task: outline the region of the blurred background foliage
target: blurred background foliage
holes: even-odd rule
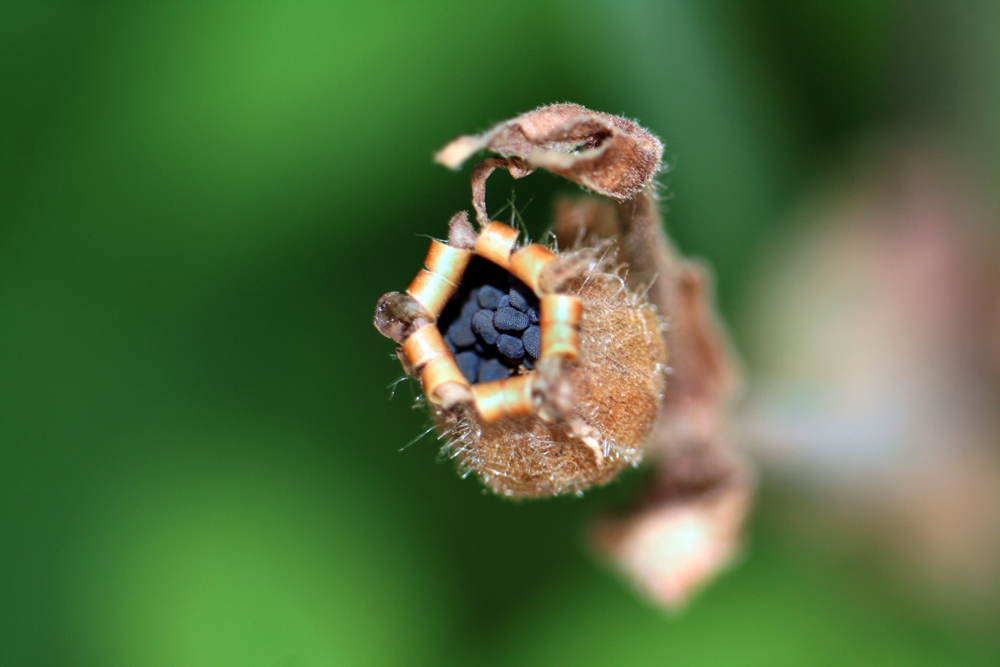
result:
[[[643,472],[583,498],[517,504],[486,496],[437,457],[432,435],[399,450],[427,427],[408,383],[390,391],[401,369],[370,323],[377,296],[404,287],[419,266],[429,235],[441,237],[450,214],[469,205],[468,178],[431,164],[430,154],[449,140],[547,102],[570,101],[637,119],[667,142],[667,225],[682,249],[715,265],[721,304],[738,346],[746,349],[756,314],[750,288],[777,244],[808,225],[795,211],[807,192],[826,185],[859,144],[884,135],[921,145],[929,134],[965,165],[989,208],[1000,190],[1000,12],[996,3],[861,1],[466,2],[98,3],[13,0],[0,3],[0,604],[0,663],[66,665],[994,664],[1000,652],[996,598],[971,606],[927,596],[917,581],[895,576],[881,546],[787,519],[807,502],[795,487],[765,475],[745,561],[672,618],[643,601],[586,548],[587,519],[630,498]],[[541,174],[517,183],[495,175],[490,205],[497,211],[511,198],[535,235],[544,231],[553,194],[575,189]]]

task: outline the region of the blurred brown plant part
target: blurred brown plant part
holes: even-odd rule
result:
[[[645,289],[667,321],[665,333],[671,364],[658,426],[647,444],[647,455],[655,469],[654,480],[641,502],[628,513],[601,519],[595,527],[596,545],[632,579],[639,589],[659,604],[671,608],[681,607],[698,588],[727,566],[739,552],[743,528],[751,506],[753,478],[749,465],[738,454],[731,423],[732,405],[739,388],[736,357],[716,314],[708,269],[700,263],[682,258],[664,232],[654,191],[646,189],[632,201],[619,203],[589,198],[565,199],[558,204],[554,230],[560,244],[593,245],[613,239],[620,260],[628,268],[627,283]]]
[[[776,249],[748,307],[753,309],[749,351],[759,373],[745,414],[748,436],[761,460],[803,498],[803,524],[821,532],[836,524],[845,543],[871,543],[923,590],[936,591],[935,597],[970,606],[995,602],[1000,583],[1000,368],[996,363],[997,325],[1000,300],[1000,251],[995,204],[976,190],[966,163],[931,140],[885,136],[858,154],[842,176],[802,208],[809,231]]]

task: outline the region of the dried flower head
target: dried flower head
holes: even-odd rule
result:
[[[472,195],[478,230],[461,211],[450,220],[448,242],[432,241],[424,266],[404,293],[386,293],[377,304],[375,326],[396,343],[405,372],[420,380],[447,454],[495,493],[520,498],[576,493],[610,480],[625,466],[637,464],[648,449],[661,460],[698,460],[701,464],[679,474],[701,478],[692,486],[669,484],[671,504],[694,498],[703,505],[705,491],[732,486],[739,464],[724,452],[724,406],[735,384],[727,347],[714,318],[703,268],[679,259],[662,230],[652,181],[660,166],[662,142],[633,122],[566,103],[537,109],[500,124],[478,136],[461,136],[437,153],[436,161],[455,169],[481,149],[497,153],[472,169]],[[553,231],[559,245],[519,244],[517,230],[488,218],[485,205],[485,182],[495,168],[505,168],[517,179],[543,167],[606,197],[566,200],[559,205]],[[732,544],[741,519],[737,516],[726,534]],[[667,349],[673,370],[668,386]],[[722,559],[716,550],[711,570]],[[622,527],[607,533],[627,534]]]
[[[652,181],[660,166],[662,143],[634,122],[567,103],[540,108],[502,123],[479,136],[461,136],[437,153],[436,161],[455,169],[480,149],[497,153],[472,168],[471,182],[477,230],[462,211],[451,219],[447,242],[433,241],[422,268],[404,293],[390,292],[378,301],[374,326],[398,344],[397,352],[406,373],[420,380],[435,423],[445,442],[444,451],[494,493],[520,498],[576,493],[610,480],[623,468],[652,454],[658,478],[637,512],[601,521],[595,533],[599,548],[661,605],[676,606],[733,558],[750,504],[753,478],[745,462],[733,453],[728,425],[729,402],[737,386],[733,358],[712,308],[710,284],[704,266],[681,259],[663,233]],[[495,168],[505,168],[517,179],[543,167],[604,196],[567,199],[557,205],[553,247],[518,243],[519,231],[488,218],[485,203],[485,182]],[[688,544],[693,525],[701,537],[697,544]]]
[[[463,212],[451,219],[448,243],[433,241],[424,266],[405,293],[387,293],[378,304],[375,323],[380,331],[400,344],[399,354],[407,373],[420,378],[436,422],[446,440],[445,451],[496,493],[516,497],[536,497],[578,492],[611,479],[625,466],[640,462],[643,443],[655,424],[663,391],[666,356],[661,319],[642,293],[629,288],[607,248],[575,248],[564,253],[535,243],[519,246],[517,230],[487,218],[485,210],[485,180],[496,167],[506,167],[518,178],[542,165],[609,196],[626,199],[649,183],[659,167],[661,142],[633,123],[571,105],[557,105],[523,115],[479,137],[461,137],[438,153],[438,160],[452,167],[484,147],[506,156],[485,161],[473,170],[473,193],[480,229],[475,232]]]

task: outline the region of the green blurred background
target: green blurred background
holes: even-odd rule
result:
[[[914,123],[933,128],[983,168],[981,178],[996,192],[1000,149],[1000,15],[996,4],[866,1],[469,2],[101,3],[26,1],[0,3],[0,663],[6,665],[690,665],[993,664],[1000,655],[996,605],[971,613],[929,603],[888,576],[877,551],[803,535],[784,520],[796,494],[764,477],[746,558],[678,615],[666,616],[641,599],[585,546],[588,519],[628,498],[642,481],[642,471],[584,498],[516,504],[484,495],[473,479],[459,480],[430,435],[399,451],[428,425],[405,382],[389,397],[401,369],[370,322],[377,296],[404,287],[453,212],[469,207],[468,172],[454,174],[431,163],[431,153],[449,140],[547,102],[570,101],[637,119],[666,140],[669,230],[685,252],[707,258],[718,273],[720,302],[740,346],[747,326],[746,285],[764,251],[794,227],[790,207],[861,136]],[[496,211],[512,196],[534,233],[544,230],[553,193],[576,189],[544,174],[519,182],[495,175],[489,204]]]

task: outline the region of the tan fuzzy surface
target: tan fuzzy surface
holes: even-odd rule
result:
[[[559,291],[580,296],[584,309],[581,330],[581,355],[563,369],[561,377],[570,394],[571,412],[550,422],[537,415],[505,418],[493,423],[485,423],[474,410],[459,408],[453,411],[437,409],[434,416],[446,441],[444,452],[455,460],[463,473],[473,473],[493,492],[511,497],[526,498],[576,493],[611,480],[625,466],[637,464],[642,458],[643,444],[655,424],[662,399],[666,353],[659,316],[649,304],[629,291],[619,275],[595,264]],[[598,452],[580,438],[580,430],[599,436]],[[564,262],[579,261],[579,257],[562,255]],[[541,405],[549,399],[543,394],[535,397]]]

